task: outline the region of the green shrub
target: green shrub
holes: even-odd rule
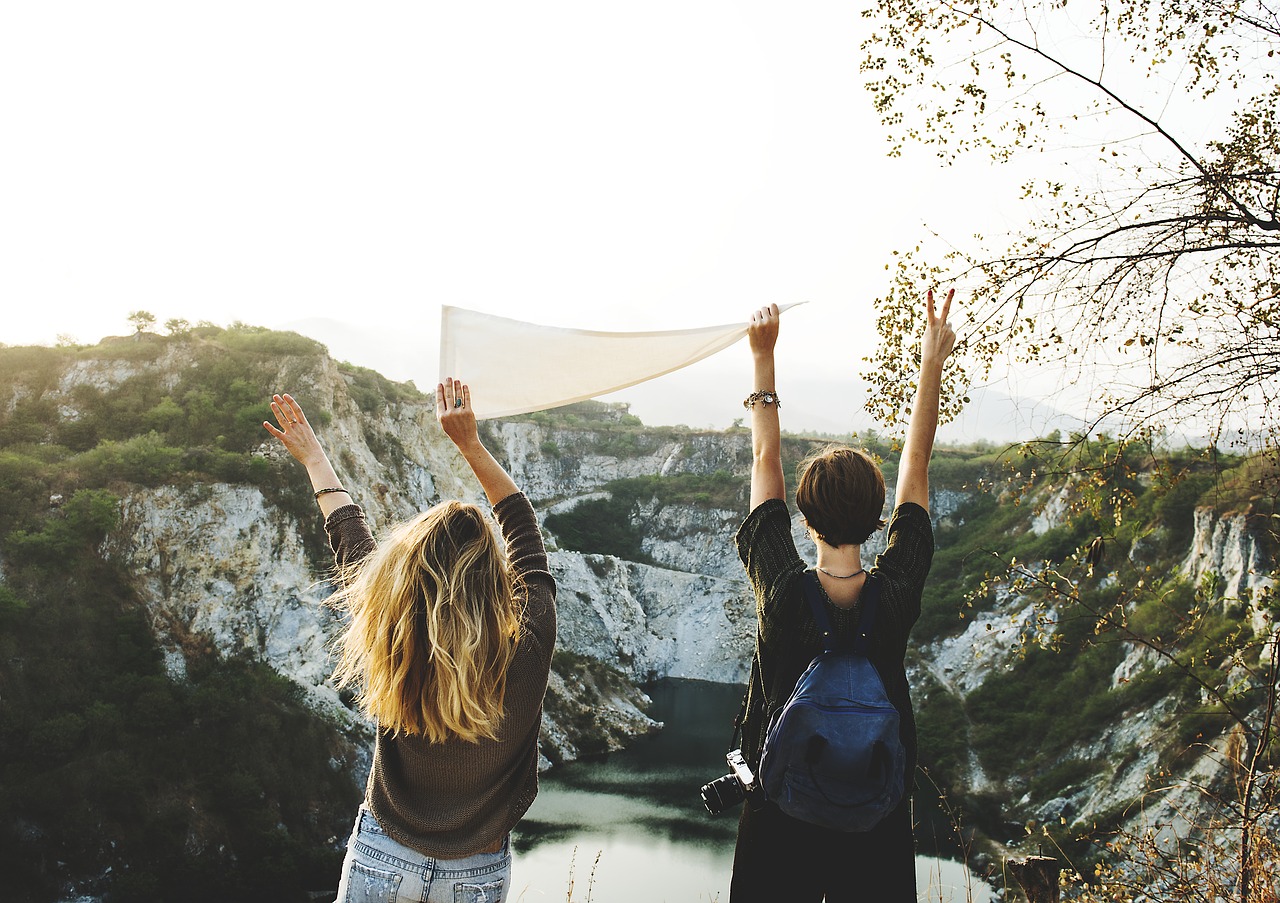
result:
[[[85,453],[76,460],[89,480],[98,485],[108,484],[114,481],[124,481],[156,486],[167,482],[182,469],[184,449],[166,445],[164,439],[155,431],[121,441],[105,440],[91,451]]]
[[[1104,760],[1067,759],[1035,775],[1031,783],[1031,792],[1034,798],[1045,799],[1061,794],[1066,789],[1089,782],[1112,764]]]
[[[27,743],[33,755],[46,755],[55,760],[63,760],[79,747],[85,731],[84,718],[74,713],[63,713],[40,723],[28,736]]]
[[[20,386],[32,392],[41,392],[55,385],[62,370],[73,356],[73,352],[67,349],[38,346],[0,347],[0,384]]]
[[[120,516],[119,499],[104,490],[79,490],[62,510],[50,513],[39,530],[22,529],[11,532],[6,539],[6,547],[10,553],[35,562],[54,564],[76,557],[97,546],[118,523]]]
[[[238,325],[221,332],[214,339],[216,343],[232,351],[254,355],[276,357],[297,356],[318,357],[326,352],[325,346],[314,340],[293,332],[285,331],[275,331],[260,327]]]
[[[927,768],[940,785],[953,786],[960,777],[967,773],[969,742],[967,719],[960,699],[936,682],[926,679],[923,683],[913,688],[917,725],[920,766]]]
[[[975,484],[981,479],[998,475],[992,465],[992,456],[976,456],[970,452],[954,449],[939,447],[934,452],[930,460],[929,473],[931,483],[938,486],[945,486],[949,488],[967,488]]]
[[[1010,554],[1022,561],[1045,561],[1057,564],[1065,561],[1100,532],[1099,523],[1091,516],[1086,514],[1075,518],[1067,523],[1052,527],[1038,535],[1028,531],[1021,536],[1018,541],[1011,543],[1008,549]]]
[[[148,333],[136,333],[126,337],[110,337],[103,340],[97,345],[79,352],[82,358],[89,357],[100,360],[115,360],[146,363],[156,360],[164,351],[169,340],[156,334]]]
[[[102,876],[97,890],[111,899],[257,900],[301,898],[303,890],[334,887],[341,854],[328,839],[346,832],[361,792],[357,777],[331,765],[331,756],[356,757],[351,744],[304,707],[296,687],[262,664],[209,657],[191,659],[185,684],[167,678],[146,618],[119,577],[89,549],[47,573],[28,560],[19,568],[19,579],[41,574],[37,603],[18,611],[0,636],[0,681],[5,687],[6,716],[0,727],[0,794],[5,812],[34,829],[15,836],[8,819],[0,827],[0,866],[23,887],[57,889],[39,864],[58,857],[58,875]],[[14,648],[20,648],[22,667],[14,669]]]
[[[399,404],[424,401],[428,396],[419,391],[410,383],[397,383],[370,369],[343,362],[338,366],[348,383],[348,390],[358,407],[367,414],[378,414],[389,404]]]
[[[1157,491],[1151,494],[1158,496],[1153,506],[1153,516],[1168,532],[1170,545],[1185,546],[1191,538],[1194,526],[1194,511],[1203,496],[1213,488],[1217,481],[1213,475],[1206,473],[1193,473],[1183,477],[1162,493]]]
[[[620,479],[607,484],[606,489],[616,496],[635,502],[646,502],[654,498],[662,505],[681,504],[731,509],[744,506],[749,488],[749,481],[727,471],[718,470],[710,474],[682,473],[665,476],[654,475]]]
[[[1084,618],[1060,623],[1063,645],[1061,652],[1034,646],[1008,670],[994,672],[966,700],[966,710],[973,727],[972,742],[985,766],[1004,774],[1033,772],[1040,763],[1055,759],[1076,742],[1093,735],[1122,711],[1126,698],[1110,689],[1110,678],[1121,657],[1118,645],[1080,647],[1088,627]]]
[[[611,555],[633,561],[648,561],[642,547],[643,535],[631,517],[635,502],[629,498],[613,497],[606,499],[594,499],[581,502],[569,511],[548,515],[545,521],[546,528],[556,536],[563,547],[587,553]]]
[[[27,603],[7,585],[0,583],[0,626],[4,625],[8,619],[19,615],[25,611],[28,607]]]
[[[648,476],[615,480],[603,487],[611,494],[609,498],[583,501],[568,511],[549,515],[545,521],[546,528],[556,535],[563,547],[587,553],[612,555],[632,561],[650,562],[652,558],[643,551],[644,534],[635,518],[639,504],[655,500],[661,505],[678,504],[729,509],[742,507],[747,488],[742,479],[724,470],[709,474],[683,473],[667,477]]]
[[[25,398],[17,401],[8,415],[0,419],[0,446],[11,446],[46,442],[51,432],[51,426],[57,419],[56,405],[49,398]]]

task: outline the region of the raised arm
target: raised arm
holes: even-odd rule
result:
[[[753,358],[753,390],[745,403],[751,411],[753,460],[751,475],[750,506],[752,510],[768,499],[785,499],[785,482],[781,458],[780,425],[775,380],[774,347],[779,333],[779,310],[775,303],[753,313],[748,331],[749,343]]]
[[[921,345],[921,366],[916,393],[912,406],[899,470],[895,504],[916,503],[927,510],[929,502],[928,468],[938,423],[942,366],[955,345],[955,332],[946,321],[955,289],[948,292],[940,314],[935,314],[935,304],[932,289],[927,292],[927,322]]]
[[[446,435],[453,441],[477,478],[491,505],[494,505],[519,491],[514,481],[483,444],[478,435],[477,423],[471,404],[469,387],[451,377],[437,386],[436,409],[437,418]]]
[[[285,447],[306,469],[322,513],[327,518],[334,510],[353,503],[352,497],[340,483],[332,466],[299,404],[289,394],[277,395],[272,397],[271,408],[279,426],[264,421],[263,426],[269,433],[277,438]]]

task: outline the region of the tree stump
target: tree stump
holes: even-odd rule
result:
[[[1029,903],[1058,903],[1060,898],[1059,885],[1059,876],[1062,866],[1058,861],[1049,857],[1031,856],[1021,860],[1008,860],[1006,864],[1026,895]]]

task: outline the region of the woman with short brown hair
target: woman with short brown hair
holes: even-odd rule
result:
[[[904,664],[909,632],[919,615],[921,595],[933,553],[927,470],[937,425],[942,365],[954,346],[955,334],[946,321],[953,293],[949,292],[939,315],[930,290],[919,381],[900,463],[894,510],[888,526],[887,546],[869,572],[862,565],[861,545],[880,527],[886,487],[878,466],[866,453],[846,447],[829,447],[804,463],[795,499],[816,549],[816,576],[825,613],[837,641],[850,642],[859,626],[862,594],[870,579],[878,582],[879,600],[868,654],[899,717],[899,736],[905,748],[908,792],[916,761],[916,734]],[[778,310],[775,304],[754,313],[748,334],[754,362],[754,391],[747,397],[752,429],[751,511],[737,534],[737,546],[755,594],[759,627],[742,727],[742,753],[756,774],[769,716],[785,703],[805,668],[824,647],[814,612],[806,601],[803,586],[808,570],[793,541],[782,462],[774,351],[778,333]],[[731,903],[755,901],[913,903],[916,899],[914,847],[909,796],[869,831],[847,833],[792,818],[771,802],[744,805],[739,827],[730,894]]]

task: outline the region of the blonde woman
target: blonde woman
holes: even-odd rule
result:
[[[333,600],[346,617],[338,648],[337,682],[357,686],[359,703],[378,728],[372,768],[343,866],[337,901],[504,901],[510,884],[509,834],[537,795],[538,732],[556,632],[555,588],[535,514],[529,502],[479,439],[468,387],[450,378],[436,388],[438,422],[472,469],[488,499],[505,542],[505,551],[478,506],[447,500],[395,528],[375,544],[363,512],[340,482],[298,403],[288,395],[274,395],[271,406],[278,425],[263,424],[307,470],[333,547],[341,586]]]

